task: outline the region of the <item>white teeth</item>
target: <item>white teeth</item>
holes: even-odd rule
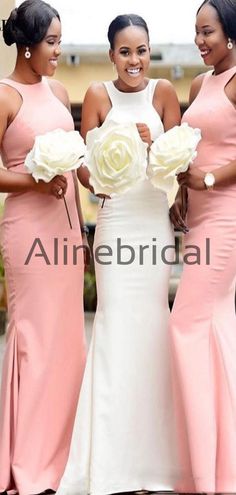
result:
[[[140,71],[140,69],[129,69],[126,71],[130,74],[138,74]]]
[[[58,61],[55,59],[51,59],[50,62],[54,67],[57,67]]]
[[[208,54],[209,52],[210,54],[210,50],[204,50],[203,52],[203,50],[200,52],[202,56],[204,56]]]

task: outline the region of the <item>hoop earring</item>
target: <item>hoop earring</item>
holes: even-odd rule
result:
[[[228,39],[227,48],[230,50],[234,49],[233,48],[233,44],[231,39],[229,37]]]
[[[27,48],[26,46],[25,50],[25,54],[24,54],[26,59],[30,59],[31,57],[31,53],[28,46]]]

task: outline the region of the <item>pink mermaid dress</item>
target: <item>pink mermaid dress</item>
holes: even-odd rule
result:
[[[83,262],[82,249],[78,250],[76,264],[73,258],[73,246],[81,245],[81,235],[75,199],[74,181],[71,173],[67,173],[68,187],[66,199],[72,224],[70,228],[63,200],[58,200],[52,196],[35,192],[9,194],[6,200],[4,216],[1,224],[0,237],[6,272],[9,310],[9,321],[5,356],[3,365],[0,410],[0,491],[15,490],[21,495],[35,494],[49,488],[56,490],[64,470],[68,455],[77,403],[85,364],[85,346],[83,312]],[[22,105],[17,115],[6,131],[2,142],[1,153],[4,166],[13,173],[27,173],[24,164],[25,157],[32,147],[36,135],[59,128],[70,131],[74,128],[72,118],[68,110],[52,92],[46,78],[37,84],[27,85],[17,83],[9,79],[5,79],[0,82],[15,88],[22,97]]]
[[[194,256],[188,257],[177,293],[171,318],[170,333],[172,351],[176,414],[182,472],[176,490],[180,492],[236,492],[236,328],[235,305],[236,259],[236,184],[226,187],[217,187],[212,191],[199,191],[189,190],[189,202],[187,220],[190,231],[185,237],[185,256],[195,252]],[[218,75],[206,72],[200,92],[183,117],[183,121],[194,127],[199,127],[202,132],[202,140],[198,147],[198,155],[192,166],[208,172],[213,171],[236,159],[236,109],[225,94],[225,87],[236,73],[236,66]],[[207,242],[210,242],[209,252],[206,253]]]

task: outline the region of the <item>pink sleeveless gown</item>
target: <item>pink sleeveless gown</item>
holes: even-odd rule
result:
[[[172,347],[174,387],[176,394],[176,408],[182,475],[175,489],[180,492],[236,492],[236,321],[234,304],[236,275],[236,184],[227,187],[216,188],[212,191],[197,191],[189,190],[189,204],[187,221],[190,231],[185,237],[185,254],[195,251],[187,245],[197,245],[201,251],[200,264],[185,265],[171,316],[170,333]],[[183,121],[202,130],[202,139],[198,148],[198,155],[193,165],[205,171],[212,171],[236,159],[236,110],[224,91],[225,86],[236,73],[236,66],[216,76],[210,72],[206,73],[200,92],[183,117]],[[206,256],[206,238],[210,239],[210,265]],[[194,262],[193,256],[189,261]]]
[[[16,489],[20,495],[34,494],[49,488],[56,490],[67,460],[76,408],[85,362],[85,347],[83,313],[83,262],[81,249],[75,266],[72,259],[72,245],[81,245],[81,234],[76,206],[73,176],[67,173],[68,187],[66,198],[72,224],[70,229],[63,200],[58,200],[52,196],[33,192],[9,194],[6,200],[4,216],[1,225],[1,247],[4,259],[8,291],[9,317],[6,350],[3,366],[0,409],[0,491]],[[35,136],[57,128],[68,130],[74,129],[72,117],[64,105],[54,96],[46,79],[39,83],[31,85],[19,84],[7,78],[0,82],[15,88],[22,97],[22,105],[16,117],[5,133],[1,149],[3,164],[12,172],[27,173],[24,164],[25,157],[34,144]],[[27,265],[26,261],[35,239],[39,239]]]

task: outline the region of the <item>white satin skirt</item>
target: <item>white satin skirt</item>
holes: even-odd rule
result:
[[[178,470],[174,429],[167,327],[169,315],[168,298],[168,288],[170,272],[170,262],[174,252],[174,241],[172,228],[169,221],[167,196],[162,192],[154,189],[149,182],[145,181],[126,194],[106,201],[99,211],[94,246],[98,302],[89,354],[77,411],[69,459],[57,495],[74,495],[85,494],[100,495],[145,489],[152,491],[172,490],[177,480]]]

